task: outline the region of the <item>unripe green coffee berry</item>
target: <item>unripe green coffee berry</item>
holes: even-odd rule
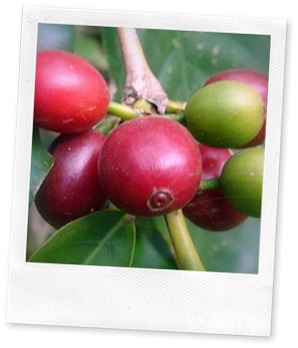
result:
[[[186,123],[188,128],[197,140],[209,146],[225,148],[237,148],[249,142],[257,135],[263,124],[265,116],[264,105],[261,96],[251,87],[247,84],[236,81],[221,81],[206,86],[197,91],[190,99],[185,110]]]
[[[250,148],[237,153],[227,161],[223,169],[221,179],[221,183],[225,196],[231,205],[238,211],[250,216],[259,218],[261,214],[262,195],[264,156],[264,149],[261,145],[257,147]]]

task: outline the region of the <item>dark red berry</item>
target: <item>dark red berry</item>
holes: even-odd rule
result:
[[[236,211],[228,202],[223,193],[222,189],[217,189],[213,190],[210,190],[197,194],[191,201],[183,210],[184,214],[195,224],[202,228],[212,231],[226,231],[231,229],[241,224],[246,220],[247,216]]]
[[[100,180],[98,173],[98,158],[105,139],[103,135],[96,131],[89,131],[79,134],[65,135],[60,135],[54,142],[50,150],[54,158],[54,163],[49,173],[43,182],[36,196],[35,201],[38,210],[44,219],[54,227],[58,228],[71,221],[95,211],[99,210],[104,206],[106,199],[101,187]]]
[[[133,215],[149,216],[162,215],[181,208],[193,198],[200,182],[201,170],[201,158],[199,150],[193,138],[186,128],[174,121],[157,116],[140,117],[140,118],[124,123],[111,133],[104,144],[100,157],[99,170],[103,188],[108,199],[119,208]]]
[[[200,227],[212,231],[226,231],[241,224],[246,220],[247,216],[234,209],[228,202],[221,189],[214,189],[198,193],[183,209],[185,216],[195,224]],[[229,149],[214,148],[202,144],[198,144],[201,153],[203,170],[202,171],[202,179],[211,179],[220,177],[225,163],[233,156],[233,152]]]
[[[223,167],[226,161],[233,155],[233,151],[231,149],[221,148],[216,148],[208,146],[203,144],[199,144],[198,146],[201,153],[203,170],[202,171],[202,179],[210,179],[220,177]]]
[[[56,50],[49,50],[47,51],[41,51],[37,54],[36,67],[35,92],[34,109],[34,121],[38,126],[52,131],[64,133],[69,133],[85,131],[90,129],[102,119],[106,114],[109,102],[109,93],[107,85],[100,73],[87,61],[76,55],[69,52]]]

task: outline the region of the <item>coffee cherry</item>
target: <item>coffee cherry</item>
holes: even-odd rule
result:
[[[209,146],[224,148],[234,148],[242,146],[252,140],[259,132],[263,124],[265,116],[263,104],[261,97],[255,90],[248,85],[241,82],[233,81],[219,81],[203,87],[192,96],[187,104],[185,112],[186,122],[188,128],[197,140]]]
[[[218,73],[214,75],[206,81],[205,85],[211,84],[215,82],[228,80],[237,81],[245,83],[249,85],[259,93],[264,103],[265,113],[267,108],[268,88],[268,77],[261,73],[253,70],[245,69],[229,69],[231,70],[226,70]],[[242,146],[244,148],[251,147],[259,145],[263,143],[265,138],[266,124],[266,120],[265,120],[261,129],[255,138],[248,143]]]
[[[266,119],[265,119],[262,127],[258,134],[257,134],[255,138],[249,142],[237,148],[241,149],[253,147],[263,144],[265,139],[266,133]]]
[[[99,72],[87,61],[69,52],[54,50],[48,51],[41,51],[37,54],[34,109],[34,121],[39,127],[56,132],[67,133],[79,132],[89,130],[103,118],[107,112],[109,101],[109,94],[107,84]]]
[[[231,80],[229,81],[236,81],[245,83],[249,85],[259,93],[265,105],[267,105],[268,91],[268,77],[261,73],[253,70],[245,69],[231,69],[222,71],[214,75],[205,82],[205,86],[211,84],[215,82]]]
[[[123,124],[118,127],[110,134],[105,143],[102,150],[99,163],[99,170],[103,189],[108,199],[117,207],[133,215],[150,216],[162,215],[181,208],[193,198],[200,182],[201,170],[201,157],[197,146],[191,135],[185,127],[174,121],[157,116],[141,117]]]
[[[264,153],[264,148],[261,146],[256,147],[243,150],[233,156],[224,166],[221,178],[221,184],[225,195],[230,204],[239,211],[250,216],[259,218],[261,214],[262,193],[263,177]]]
[[[225,197],[221,189],[214,189],[199,193],[182,209],[186,217],[190,219],[193,223],[202,228],[207,230],[216,232],[229,230],[240,225],[246,220],[247,216],[234,209],[229,203]]]
[[[38,191],[35,199],[36,207],[44,219],[56,229],[71,221],[95,211],[99,210],[104,206],[106,199],[101,188],[100,179],[98,175],[98,158],[105,139],[103,135],[96,131],[89,131],[84,133],[68,135],[64,134],[59,136],[54,142],[50,149],[54,159],[54,164]]]
[[[246,220],[247,216],[234,209],[228,202],[221,189],[214,189],[203,192],[199,192],[183,209],[185,216],[195,224],[200,227],[210,231],[226,231],[240,225]],[[223,149],[210,147],[199,143],[199,148],[201,153],[203,170],[202,171],[202,179],[208,179],[219,178],[221,175],[223,166],[224,166],[228,159],[232,157],[233,153],[230,149]]]
[[[73,52],[75,44],[75,26],[71,25],[52,24],[44,23],[38,23],[37,51],[50,50],[61,50]]]
[[[224,165],[229,158],[232,157],[233,153],[232,149],[220,148],[216,148],[212,147],[202,144],[197,144],[200,151],[202,159],[202,165],[203,169],[201,179],[209,179],[216,178],[220,177]]]

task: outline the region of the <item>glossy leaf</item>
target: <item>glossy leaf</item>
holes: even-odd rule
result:
[[[248,218],[245,223],[231,230],[223,232],[216,232],[206,231],[196,226],[187,219],[186,220],[192,236],[193,240],[205,266],[208,271],[244,273],[258,273],[259,251],[260,227],[260,219]]]
[[[125,72],[123,64],[122,56],[118,40],[117,32],[115,28],[102,28],[102,39],[103,43],[104,51],[107,57],[110,80],[114,83],[117,90],[113,98],[114,101],[120,101],[122,94],[122,89],[124,85],[125,77]]]
[[[129,216],[119,211],[106,210],[100,212],[94,213],[74,221],[66,225],[50,237],[47,242],[36,251],[29,261],[36,262],[70,264],[113,266],[122,266],[127,267],[131,265],[135,247],[135,227],[133,222]]]
[[[270,36],[252,35],[180,31],[139,29],[138,32],[142,45],[149,64],[153,72],[161,82],[170,99],[186,100],[212,75],[224,69],[237,68],[247,68],[257,70],[268,75],[269,63]],[[118,88],[117,98],[119,99],[123,87],[125,74],[116,31],[114,28],[102,28],[104,46],[108,61],[110,74]]]
[[[74,53],[89,61],[90,63],[103,73],[107,70],[107,60],[105,55],[103,51],[101,40],[101,27],[91,27],[81,26],[77,31],[76,40],[75,42]]]
[[[147,268],[170,269],[177,269],[175,258],[166,224],[163,217],[157,217],[153,218],[137,218],[136,221],[137,236],[136,245],[136,249],[132,266],[140,268]]]
[[[38,127],[34,127],[33,133],[32,146],[31,164],[30,183],[29,201],[29,205],[31,205],[34,199],[35,195],[39,188],[42,182],[49,171],[53,163],[53,158],[42,143]]]

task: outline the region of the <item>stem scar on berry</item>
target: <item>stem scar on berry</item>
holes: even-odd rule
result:
[[[172,203],[173,199],[172,195],[170,192],[160,191],[155,191],[148,200],[147,203],[149,209],[153,211],[158,211],[162,210],[166,208]]]

